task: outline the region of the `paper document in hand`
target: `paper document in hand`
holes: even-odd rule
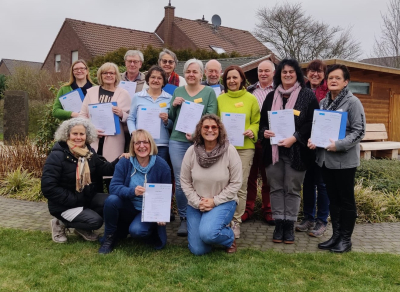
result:
[[[243,134],[245,130],[245,126],[246,114],[231,113],[227,113],[223,112],[222,115],[222,121],[226,129],[229,141],[233,146],[244,146],[244,136]]]
[[[272,145],[277,144],[282,140],[291,137],[295,133],[295,129],[294,116],[293,109],[286,109],[288,110],[268,111],[269,118],[270,130],[274,132],[275,136],[270,138],[271,143]]]
[[[170,222],[170,212],[171,202],[172,188],[172,184],[154,184],[148,183],[144,185],[146,190],[143,196],[142,213],[141,222]]]
[[[210,86],[213,88],[213,89],[216,95],[217,98],[221,93],[221,88],[219,84],[215,85]]]
[[[137,83],[135,82],[125,81],[121,81],[119,85],[119,87],[123,88],[123,89],[127,90],[131,98],[131,102],[136,91]]]
[[[59,98],[61,104],[64,110],[69,111],[76,112],[80,112],[84,96],[81,89],[79,88],[75,90],[68,93],[64,95]]]
[[[179,115],[178,120],[176,124],[175,130],[185,133],[191,134],[194,133],[197,124],[201,118],[204,109],[204,105],[199,103],[196,103],[188,101],[184,101],[181,106],[181,109]]]
[[[311,139],[312,143],[319,147],[325,148],[331,144],[330,139],[336,141],[340,138],[344,138],[345,134],[345,127],[342,127],[342,121],[344,117],[344,125],[346,124],[347,116],[347,112],[328,111],[314,110],[312,130],[311,133]]]
[[[113,104],[111,103],[101,103],[97,104],[89,104],[88,109],[89,107],[89,116],[91,121],[96,128],[96,129],[104,131],[103,135],[115,135],[116,133],[116,127],[115,122],[114,115],[112,111]]]
[[[137,118],[137,129],[143,129],[149,132],[153,138],[154,139],[159,139],[160,137],[161,125],[161,119],[159,116],[161,112],[161,108],[142,107],[138,107]]]

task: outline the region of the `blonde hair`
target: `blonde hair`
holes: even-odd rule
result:
[[[134,144],[134,143],[138,141],[140,136],[142,136],[149,141],[150,145],[150,154],[148,155],[157,155],[158,153],[158,149],[156,144],[154,140],[149,132],[143,129],[139,129],[132,133],[130,144],[129,147],[129,152],[132,157],[135,157]]]
[[[120,73],[119,75],[119,70],[116,64],[110,62],[106,62],[98,69],[97,74],[98,84],[103,87],[104,83],[102,79],[102,73],[107,71],[112,68],[115,72],[115,80],[114,85],[116,88],[119,84],[121,80]]]
[[[91,79],[89,72],[89,69],[85,61],[81,59],[77,59],[79,60],[74,61],[71,66],[70,69],[70,77],[68,82],[62,85],[65,86],[69,86],[75,81],[75,77],[73,74],[73,68],[76,64],[81,63],[86,67],[86,78],[91,84],[95,84],[94,83]]]

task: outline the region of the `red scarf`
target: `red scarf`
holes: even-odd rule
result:
[[[179,75],[173,71],[170,76],[168,83],[176,86],[179,86]]]

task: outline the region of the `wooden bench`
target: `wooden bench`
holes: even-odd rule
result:
[[[371,159],[371,156],[376,157],[394,159],[398,159],[398,149],[400,149],[400,142],[385,141],[388,137],[386,129],[384,124],[367,124],[365,136],[360,144],[361,157],[367,160]]]

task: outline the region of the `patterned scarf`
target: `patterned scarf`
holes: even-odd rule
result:
[[[274,95],[271,111],[282,110],[283,108],[283,95],[290,95],[286,104],[285,109],[293,109],[298,97],[300,90],[302,89],[299,83],[300,82],[296,82],[293,87],[292,87],[287,90],[283,89],[282,84],[279,85],[276,89]],[[275,144],[271,146],[272,148],[272,161],[273,165],[279,161],[279,151],[278,146],[279,145]]]
[[[200,166],[204,168],[208,168],[217,162],[221,156],[225,153],[228,148],[229,144],[230,143],[227,139],[223,145],[216,144],[218,145],[210,152],[206,152],[204,144],[199,144],[195,143],[194,146],[194,150],[196,155],[197,161]]]
[[[172,73],[171,71],[170,79],[169,77],[168,83],[176,86],[179,86],[179,75],[173,71]]]
[[[67,143],[69,148],[71,152],[78,160],[78,162],[76,170],[76,191],[81,192],[84,188],[85,186],[90,184],[91,182],[90,173],[90,169],[88,164],[88,160],[91,156],[92,154],[86,145],[85,148],[78,147],[69,140],[67,140]]]
[[[328,93],[326,98],[323,104],[321,102],[320,109],[327,110],[336,111],[339,105],[344,98],[348,95],[349,89],[346,87],[345,86],[333,101],[332,100],[331,96],[331,92]]]

